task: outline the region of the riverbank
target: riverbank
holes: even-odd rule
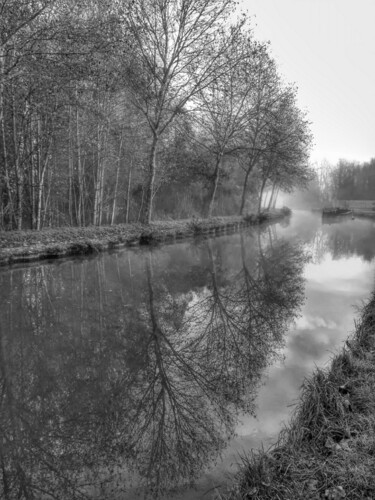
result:
[[[353,210],[353,215],[357,217],[361,217],[366,218],[375,219],[375,212],[373,211],[356,210]]]
[[[347,215],[351,215],[355,217],[360,217],[372,219],[375,219],[375,212],[372,210],[350,209],[332,208],[321,208],[323,209],[317,208],[319,209],[312,209],[313,212],[321,212],[323,216],[334,217]]]
[[[216,217],[208,219],[196,219],[161,221],[152,222],[149,226],[138,224],[121,224],[112,226],[66,227],[62,228],[46,229],[39,231],[20,231],[0,232],[0,266],[4,266],[47,259],[94,253],[131,246],[146,244],[166,243],[181,239],[202,235],[210,235],[219,234],[226,231],[234,231],[242,227],[280,219],[289,215],[291,211],[286,208],[264,212],[256,215],[221,217]]]
[[[313,375],[305,381],[299,403],[290,424],[281,434],[277,443],[268,451],[260,451],[244,458],[237,480],[237,484],[226,498],[228,500],[251,499],[273,500],[277,499],[310,500],[336,499],[347,498],[353,500],[375,499],[375,295],[374,291],[371,298],[363,308],[354,333],[349,339],[341,352],[333,358],[331,365],[327,370],[317,369]]]

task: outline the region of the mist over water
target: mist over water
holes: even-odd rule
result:
[[[224,475],[232,472],[239,452],[271,443],[290,414],[304,377],[317,366],[325,365],[353,328],[354,306],[359,306],[373,288],[375,227],[372,221],[348,219],[325,225],[318,214],[298,212],[289,220],[269,227],[247,229],[238,234],[207,240],[196,240],[158,248],[141,248],[81,259],[1,271],[0,276],[0,381],[2,394],[0,418],[1,456],[4,473],[0,483],[0,492],[11,498],[18,491],[64,499],[101,498],[167,497],[195,498],[223,482]],[[195,482],[197,490],[188,489]]]

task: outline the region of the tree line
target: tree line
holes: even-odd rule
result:
[[[236,2],[231,0],[90,0],[0,0],[0,230],[70,225],[96,225],[138,221],[148,223],[155,217],[184,217],[219,214],[244,213],[250,207],[273,206],[279,191],[305,185],[311,176],[307,161],[312,140],[306,113],[298,108],[296,87],[283,82],[268,46],[254,39],[249,19],[244,15],[236,15]]]
[[[324,160],[316,169],[316,173],[308,188],[313,203],[314,200],[323,206],[329,206],[341,200],[375,200],[375,157],[366,162],[349,161],[345,159],[341,159],[334,165]]]
[[[375,158],[368,161],[370,162],[359,163],[341,160],[332,172],[332,193],[335,199],[344,200],[371,200],[375,199]]]

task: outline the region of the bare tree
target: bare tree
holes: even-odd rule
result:
[[[257,52],[262,49],[250,38],[251,34],[245,31],[242,35],[237,37],[237,44],[226,42],[228,49],[219,56],[218,63],[218,77],[214,79],[206,86],[199,90],[196,100],[195,118],[199,137],[198,143],[210,153],[214,160],[214,169],[211,179],[207,216],[211,217],[224,158],[233,156],[244,148],[243,139],[245,128],[248,122],[249,107],[251,106],[251,96],[254,90],[254,65],[257,59]],[[226,68],[225,72],[222,71],[222,66]]]
[[[236,3],[231,0],[141,0],[132,3],[124,10],[123,19],[126,27],[131,35],[131,50],[132,62],[127,69],[126,76],[136,104],[146,117],[151,134],[144,204],[141,213],[141,221],[148,224],[151,220],[155,177],[157,170],[157,155],[160,138],[179,113],[183,111],[190,99],[218,77],[218,59],[228,48],[227,43],[217,43],[219,33],[224,31],[223,26]],[[239,28],[234,28],[228,42],[233,43],[238,33]]]
[[[268,125],[273,108],[279,97],[280,81],[275,63],[268,53],[268,49],[267,45],[259,45],[253,65],[252,83],[253,87],[247,110],[247,122],[242,138],[243,144],[243,148],[238,156],[239,164],[244,173],[240,208],[239,212],[242,216],[245,208],[248,187],[251,175],[261,159],[264,149],[265,141],[268,131]]]
[[[310,149],[312,142],[312,137],[306,115],[296,106],[296,90],[292,87],[286,87],[280,92],[278,101],[273,107],[267,129],[267,133],[260,165],[261,184],[259,195],[258,210],[260,211],[262,204],[264,190],[269,182],[274,198],[275,192],[279,189],[290,191],[295,187],[306,187],[312,176],[312,172],[308,163]]]
[[[20,96],[18,88],[23,85],[23,79],[25,75],[24,61],[29,59],[38,40],[46,37],[46,24],[41,21],[55,4],[55,0],[44,0],[37,2],[26,0],[8,2],[4,0],[0,3],[0,110],[1,146],[3,162],[3,170],[0,174],[1,191],[5,194],[6,206],[2,208],[7,212],[7,217],[11,226],[14,222],[17,228],[21,229],[23,221],[25,151],[27,147],[25,125],[23,118],[27,110],[20,111]],[[25,101],[25,95],[21,99]]]

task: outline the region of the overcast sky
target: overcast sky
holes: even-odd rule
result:
[[[258,40],[270,40],[272,53],[278,63],[280,73],[284,75],[286,80],[297,84],[299,91],[299,103],[301,108],[308,111],[315,139],[315,144],[312,156],[313,160],[327,159],[334,162],[341,158],[366,161],[375,156],[375,0],[242,0],[242,5],[250,15],[254,15],[254,34]]]

